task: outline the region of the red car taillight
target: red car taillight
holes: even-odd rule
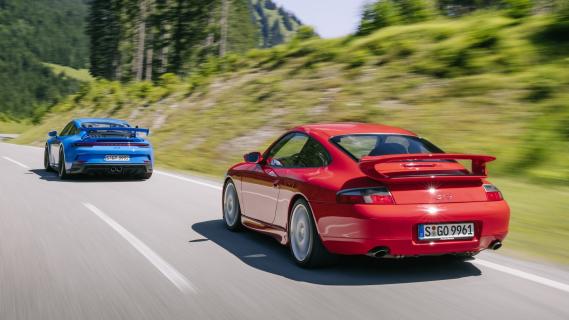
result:
[[[375,187],[373,188],[367,188],[349,189],[338,192],[337,197],[337,202],[341,204],[364,204],[387,205],[391,205],[396,204],[391,194],[387,188],[383,187]]]
[[[488,184],[483,185],[483,186],[485,190],[488,202],[489,201],[499,201],[503,200],[503,197],[500,191],[496,186],[489,184]]]

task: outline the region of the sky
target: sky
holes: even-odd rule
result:
[[[362,7],[368,0],[272,0],[277,4],[294,13],[305,24],[314,26],[319,34],[325,38],[331,38],[343,36],[353,33],[356,29],[360,18]]]

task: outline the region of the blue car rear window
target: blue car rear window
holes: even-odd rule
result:
[[[82,127],[85,128],[110,128],[114,127],[117,128],[129,127],[129,125],[124,123],[117,123],[119,122],[114,123],[110,122],[85,122],[87,123],[82,123]]]

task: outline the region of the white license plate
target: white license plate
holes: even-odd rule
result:
[[[470,239],[474,237],[474,223],[455,223],[451,224],[423,224],[419,225],[418,234],[419,240],[442,240],[465,239]]]
[[[121,162],[130,161],[130,156],[128,155],[106,155],[104,159],[105,161],[114,162]]]

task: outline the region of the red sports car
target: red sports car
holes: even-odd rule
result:
[[[327,262],[335,255],[367,255],[375,257],[406,257],[453,254],[462,257],[472,256],[485,248],[498,249],[508,232],[510,211],[499,190],[487,180],[486,164],[496,158],[482,155],[447,154],[433,144],[411,132],[398,128],[380,125],[350,123],[305,125],[289,131],[270,146],[264,153],[255,152],[244,155],[245,162],[235,165],[228,171],[223,191],[223,219],[228,229],[237,230],[243,226],[272,236],[282,244],[290,246],[293,259],[300,265],[306,267],[318,266]],[[472,163],[470,170],[462,165],[465,160]]]

